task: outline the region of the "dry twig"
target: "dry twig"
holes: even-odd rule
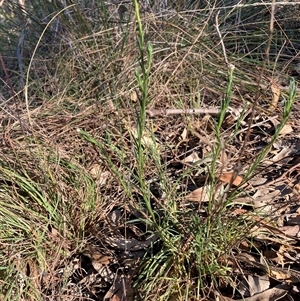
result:
[[[182,114],[190,114],[188,115],[195,114],[218,114],[220,113],[220,109],[216,108],[201,108],[199,109],[150,109],[146,111],[147,113],[150,117],[159,116],[173,115]]]

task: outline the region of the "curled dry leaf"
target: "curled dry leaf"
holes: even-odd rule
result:
[[[107,182],[107,181],[111,175],[112,174],[108,171],[103,171],[105,172],[102,172],[99,176],[97,180],[99,180],[96,182],[100,185],[98,186],[104,186]]]
[[[271,90],[273,95],[273,98],[271,103],[269,107],[269,110],[275,110],[277,106],[279,99],[281,91],[278,85],[276,84],[278,83],[272,82],[271,86]]]
[[[200,159],[196,152],[192,152],[191,154],[182,160],[181,161],[182,164],[190,163],[194,163],[200,160]]]
[[[187,137],[187,130],[185,127],[183,131],[181,134],[182,141],[183,139],[184,141]]]
[[[59,231],[54,228],[55,227],[50,226],[50,233],[49,233],[51,237],[55,239],[59,237],[60,235],[59,236]]]
[[[90,173],[93,177],[98,177],[101,172],[101,166],[98,164],[94,164],[92,165],[91,165],[89,169]]]
[[[284,226],[279,229],[285,234],[293,237],[298,237],[298,233],[300,232],[300,227],[299,225],[295,225],[293,226]]]
[[[227,166],[228,162],[228,157],[226,151],[223,149],[222,148],[220,155],[220,161],[223,167]]]
[[[269,260],[278,264],[284,265],[284,259],[282,255],[277,252],[273,250],[265,250],[263,253],[264,256]]]
[[[239,186],[242,183],[243,179],[241,176],[237,175],[235,175],[235,172],[223,172],[220,176],[219,178],[221,181],[229,184],[230,183],[235,186]],[[232,178],[235,177],[234,179]]]
[[[193,191],[186,196],[185,199],[189,201],[198,202],[208,202],[209,200],[209,193],[207,185]]]
[[[283,146],[281,150],[277,152],[275,156],[269,160],[268,161],[267,159],[265,164],[271,165],[272,164],[275,162],[278,162],[289,155],[291,153],[291,149],[287,147]]]
[[[89,171],[91,176],[96,180],[97,180],[97,183],[100,187],[105,185],[106,184],[108,180],[111,175],[112,174],[108,171],[103,171],[100,165],[98,164],[94,164],[90,167]]]
[[[221,192],[223,188],[223,185],[220,185],[217,187],[212,188],[210,185],[206,185],[204,186],[199,188],[195,190],[188,194],[185,198],[187,201],[198,202],[208,202],[210,201],[211,193],[215,194],[214,195],[215,200],[216,199],[220,197]],[[214,189],[213,193],[211,190],[211,189]]]
[[[255,186],[259,186],[267,182],[267,178],[259,177],[261,178],[257,177],[259,178],[254,178],[249,180],[250,185],[254,187]]]
[[[290,133],[293,132],[293,129],[291,125],[287,123],[288,124],[285,124],[279,133],[281,135],[285,135]]]
[[[136,91],[132,91],[130,95],[131,102],[132,100],[135,104],[138,100],[138,96]]]
[[[99,264],[104,265],[108,265],[113,262],[113,257],[109,255],[104,254],[99,252],[96,247],[90,246],[89,246],[83,251],[83,255],[87,256],[88,257],[93,261],[97,261]]]
[[[271,201],[277,197],[280,193],[280,191],[278,190],[271,191],[271,190],[266,187],[267,188],[262,188],[258,189],[252,197],[254,208],[259,209],[260,212],[271,213],[273,209],[273,206]]]
[[[142,138],[142,142],[144,146],[149,147],[153,147],[157,145],[158,145],[156,138],[153,136],[152,135],[150,131],[145,131],[143,136]],[[137,130],[134,128],[129,129],[129,130],[133,137],[136,139],[138,138]]]

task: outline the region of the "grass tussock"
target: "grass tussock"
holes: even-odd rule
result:
[[[215,300],[221,296],[238,299],[246,296],[242,286],[255,267],[266,273],[273,261],[266,257],[264,248],[276,241],[277,252],[281,243],[277,220],[285,208],[283,191],[257,206],[257,195],[264,197],[278,188],[267,191],[254,181],[263,179],[272,184],[283,175],[292,175],[294,161],[280,161],[296,157],[293,149],[278,157],[275,142],[295,138],[282,134],[289,119],[296,121],[298,104],[295,100],[298,75],[298,32],[291,28],[300,21],[290,14],[290,6],[299,7],[296,3],[265,5],[249,0],[247,4],[219,1],[177,1],[163,5],[156,0],[147,5],[138,1],[111,4],[105,1],[61,1],[28,0],[24,5],[22,1],[6,1],[1,5],[0,33],[1,95],[0,212],[0,300]],[[258,262],[252,266],[243,254],[251,256]],[[187,109],[203,110],[204,114],[193,114]],[[176,109],[180,114],[168,114],[166,109]],[[204,113],[211,109],[219,109],[218,113]]]

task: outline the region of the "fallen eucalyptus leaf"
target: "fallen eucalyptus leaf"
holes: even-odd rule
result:
[[[239,186],[242,183],[243,179],[241,176],[237,175],[235,175],[235,172],[225,172],[221,174],[219,178],[221,181],[229,184],[230,183],[235,186]],[[234,179],[232,178],[235,177]]]
[[[288,124],[285,124],[279,133],[281,135],[285,135],[290,133],[293,132],[293,129],[291,125],[287,123]]]
[[[181,161],[182,164],[190,163],[194,163],[200,160],[200,158],[199,158],[197,153],[196,152],[192,152],[191,154],[182,160]]]

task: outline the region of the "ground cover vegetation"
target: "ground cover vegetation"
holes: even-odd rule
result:
[[[170,1],[36,0],[14,1],[3,0],[1,4],[0,41],[1,87],[0,216],[0,300],[248,300],[299,300],[300,293],[299,232],[299,179],[300,161],[298,80],[299,76],[299,33],[298,2],[214,1]]]

